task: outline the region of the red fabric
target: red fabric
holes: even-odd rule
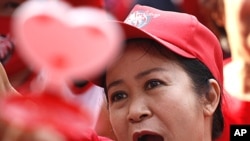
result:
[[[195,15],[199,15],[199,4],[198,0],[182,0],[182,3],[180,5],[181,10],[184,12]]]
[[[4,67],[8,76],[14,75],[21,70],[25,69],[26,67],[27,69],[27,66],[25,62],[23,61],[22,60],[16,51],[14,51],[10,59],[8,60],[7,61],[7,62],[3,64]]]
[[[222,98],[222,110],[223,112],[225,125],[224,130],[222,136],[218,139],[215,141],[230,141],[230,125],[234,124],[238,125],[245,124],[250,124],[250,102],[248,101],[244,101],[236,98],[232,96],[225,90],[224,91],[224,95]],[[225,65],[231,61],[230,57],[229,59],[225,60]]]
[[[99,8],[103,8],[104,6],[104,0],[64,0],[69,3],[73,6],[93,6]]]
[[[204,24],[208,21],[207,20],[202,13],[202,11],[201,7],[199,3],[199,0],[182,0],[182,2],[179,6],[182,11],[186,13],[188,13],[194,15]]]
[[[25,130],[30,131],[36,130],[39,127],[48,125],[60,133],[69,141],[111,141],[111,139],[100,137],[96,134],[96,132],[88,127],[88,122],[91,118],[88,113],[88,111],[84,110],[76,105],[68,102],[64,100],[59,97],[46,93],[42,95],[31,94],[24,96],[17,96],[9,97],[0,101],[1,119],[16,126],[21,127]],[[18,117],[18,122],[16,122],[16,117]]]
[[[129,13],[131,9],[135,2],[135,0],[106,0],[105,3],[106,1],[105,5],[105,9],[111,13],[115,18],[121,21],[123,21]]]
[[[10,21],[11,21],[10,17],[4,16],[0,16],[0,34],[4,34],[5,35],[9,33],[10,29]]]
[[[245,124],[250,124],[250,102],[240,100],[231,96],[230,96],[226,91],[224,95],[223,106],[223,110],[225,126],[224,129],[222,136],[218,139],[215,141],[230,141],[230,125],[234,124],[238,125]]]

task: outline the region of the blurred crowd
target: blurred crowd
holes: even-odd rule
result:
[[[233,1],[227,0],[64,0],[75,7],[89,6],[105,10],[111,14],[117,19],[123,21],[134,5],[138,4],[150,6],[163,10],[187,13],[196,16],[198,20],[210,29],[218,38],[221,44],[221,48],[223,52],[224,66],[224,80],[223,113],[225,121],[224,131],[219,141],[229,141],[229,130],[231,124],[250,124],[250,81],[248,81],[250,77],[250,19],[250,0],[237,0]],[[0,0],[0,60],[2,64],[0,71],[1,77],[0,86],[1,98],[7,97],[3,93],[6,91],[11,91],[11,94],[20,96],[30,94],[33,90],[34,81],[39,81],[39,75],[32,71],[28,65],[24,62],[15,49],[15,42],[12,38],[10,31],[11,17],[16,8],[26,0]],[[102,88],[86,80],[72,80],[67,87],[67,97],[73,101],[78,107],[87,108],[93,118],[91,121],[91,129],[96,131],[98,135],[106,137],[115,140],[115,137],[109,121],[107,106],[107,102]],[[4,135],[0,135],[0,138],[8,136],[6,134],[11,134],[12,136],[18,132],[13,129],[9,129],[4,121],[0,121],[0,134],[7,133]],[[8,132],[3,132],[8,128]],[[8,84],[7,80],[11,81]],[[9,133],[11,130],[14,133]]]

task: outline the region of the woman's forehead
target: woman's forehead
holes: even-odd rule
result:
[[[118,71],[117,75],[118,73],[119,75],[120,71],[128,72],[130,71],[131,72],[142,71],[142,69],[147,69],[155,67],[164,67],[165,65],[168,66],[171,64],[171,66],[174,64],[180,66],[177,60],[173,59],[173,57],[167,56],[166,57],[167,53],[165,54],[156,49],[156,48],[149,45],[143,46],[138,47],[136,44],[129,44],[125,49],[125,50],[120,58],[112,65],[107,69],[107,74],[111,74],[111,75]]]
[[[175,60],[178,55],[174,53],[165,47],[158,43],[152,40],[148,39],[136,39],[134,40],[128,41],[125,47],[125,50],[129,50],[133,52],[137,50],[143,53],[143,55],[150,54],[153,56],[156,56],[157,58],[161,57],[159,58],[168,59]]]

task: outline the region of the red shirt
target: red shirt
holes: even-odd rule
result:
[[[232,96],[225,90],[224,91],[224,96],[222,96],[222,109],[224,117],[224,124],[225,122],[224,130],[221,137],[215,141],[230,141],[230,125],[235,124],[239,125],[242,124],[250,124],[250,102],[248,101],[244,101]],[[229,62],[230,62],[230,59],[226,60],[225,60],[224,66],[225,65]]]

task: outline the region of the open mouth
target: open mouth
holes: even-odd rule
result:
[[[138,138],[137,141],[164,141],[163,137],[159,135],[155,135],[145,134],[147,135],[143,135]]]
[[[161,135],[153,133],[145,133],[141,134],[135,134],[134,137],[134,141],[164,141],[164,139]]]

